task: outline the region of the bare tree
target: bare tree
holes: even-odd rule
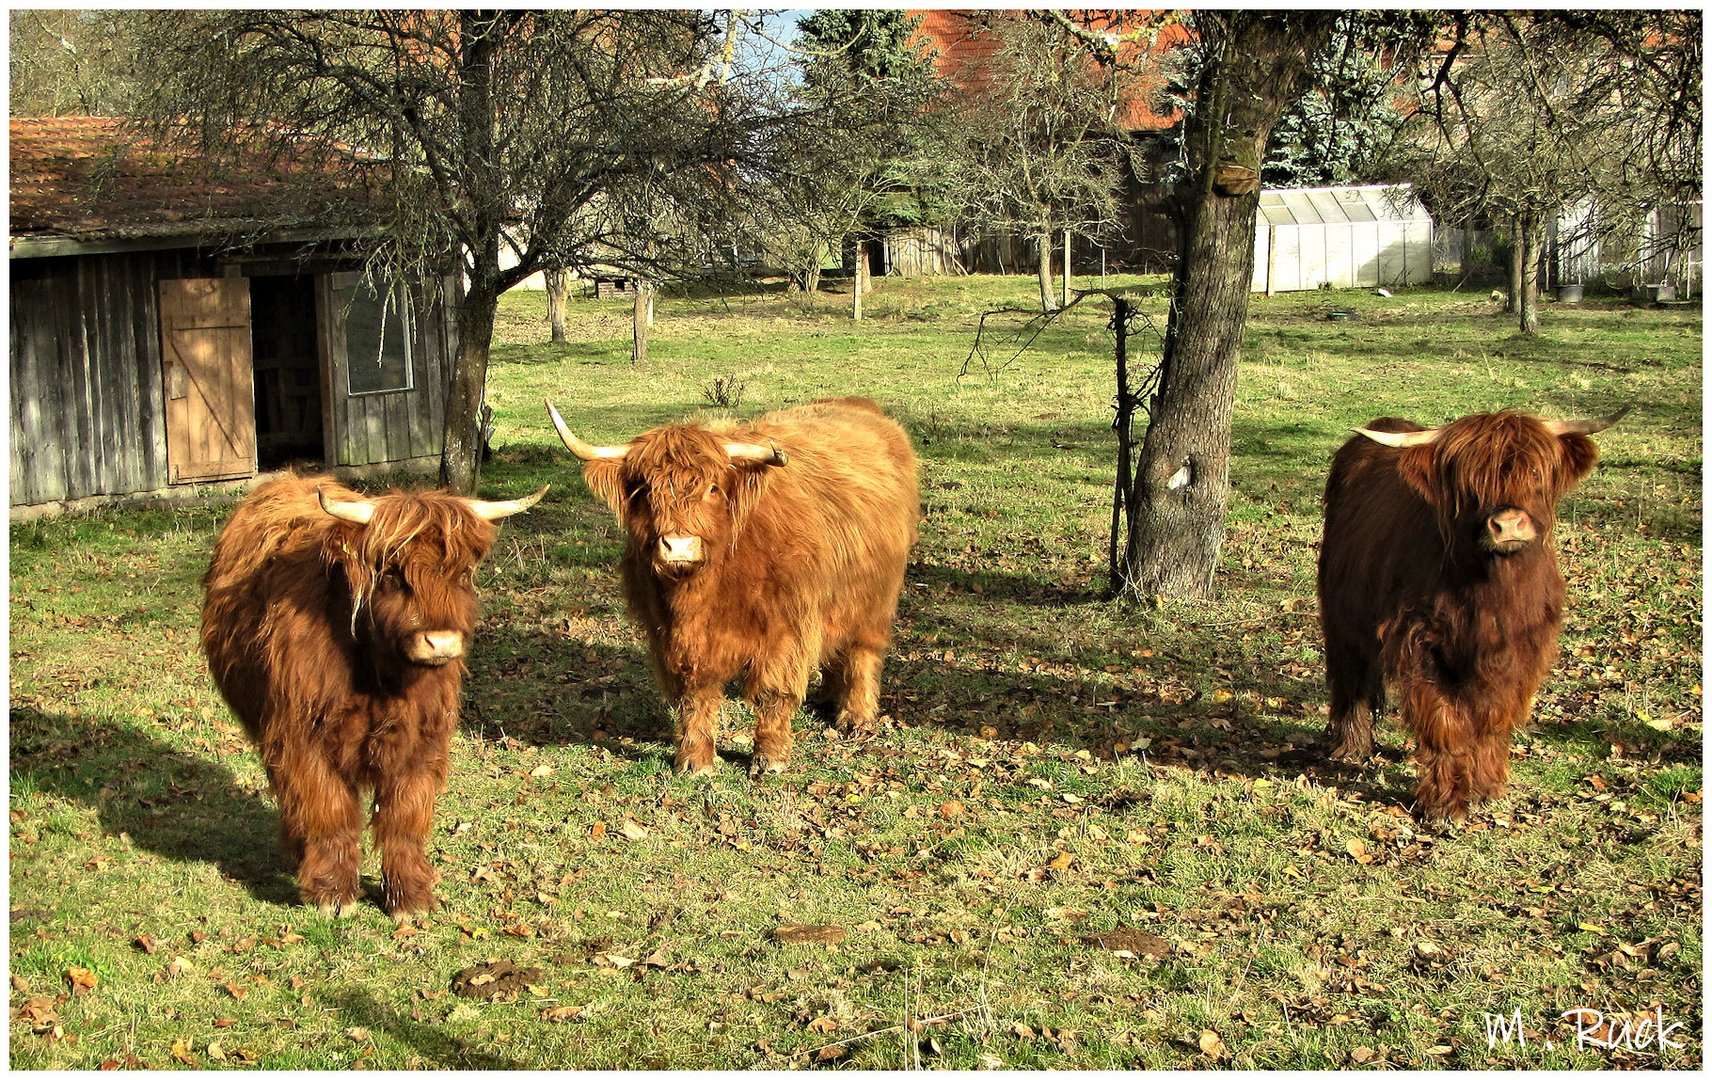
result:
[[[548,264],[577,269],[597,257],[638,268],[672,269],[659,254],[692,256],[711,250],[710,236],[736,217],[789,119],[776,109],[774,82],[730,62],[742,21],[682,10],[552,10],[151,12],[144,44],[148,111],[169,131],[178,117],[190,117],[208,149],[230,145],[233,130],[300,145],[305,132],[384,160],[386,168],[363,174],[385,194],[374,265],[395,268],[456,263],[465,284],[455,306],[459,340],[447,405],[442,480],[457,491],[473,491],[479,467],[479,410],[500,293]],[[672,236],[638,235],[638,222],[661,222]]]
[[[1417,106],[1392,158],[1396,175],[1411,179],[1435,215],[1447,222],[1490,221],[1512,235],[1510,302],[1523,334],[1538,333],[1541,249],[1552,221],[1571,207],[1589,206],[1585,221],[1608,238],[1636,232],[1636,222],[1660,206],[1699,198],[1700,144],[1700,13],[1613,11],[1594,13],[1464,12],[1446,30],[1447,45],[1420,79]]]
[[[972,12],[967,15],[970,35],[994,44],[979,66],[949,73],[962,88],[958,121],[969,152],[965,218],[988,232],[1026,237],[1033,243],[1042,311],[1054,309],[1052,258],[1055,240],[1073,233],[1097,238],[1116,228],[1119,219],[1122,165],[1129,148],[1121,122],[1121,107],[1132,95],[1133,66],[1091,61],[1084,42],[1072,32],[1081,28],[1063,17],[1045,17],[1015,12]]]
[[[9,109],[12,116],[121,115],[135,88],[133,25],[138,13],[118,10],[56,10],[16,10],[9,12]]]

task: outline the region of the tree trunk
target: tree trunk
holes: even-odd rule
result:
[[[821,274],[820,261],[818,257],[806,270],[804,276],[804,291],[811,300],[818,291]]]
[[[641,365],[646,359],[648,345],[649,329],[651,322],[650,312],[649,285],[638,277],[635,281],[633,301],[633,340],[632,361],[633,365]]]
[[[856,250],[852,312],[854,321],[861,321],[863,317],[863,295],[866,287],[869,270],[869,254],[866,240],[858,240]]]
[[[1061,305],[1068,306],[1071,300],[1071,232],[1067,227],[1063,234],[1063,259],[1062,264],[1063,272],[1061,294]]]
[[[479,479],[481,451],[480,412],[498,301],[498,291],[491,286],[473,282],[457,311],[458,345],[446,401],[440,483],[459,495],[474,495]]]
[[[1510,235],[1511,241],[1508,264],[1508,288],[1504,311],[1513,314],[1520,311],[1520,297],[1523,284],[1523,242],[1520,217],[1510,222]]]
[[[1157,594],[1199,599],[1211,594],[1229,496],[1232,407],[1253,269],[1260,166],[1270,128],[1306,82],[1310,61],[1328,42],[1337,13],[1317,11],[1266,13],[1198,11],[1196,29],[1210,46],[1185,134],[1191,181],[1176,195],[1183,225],[1180,252],[1173,278],[1163,362],[1138,460],[1124,560],[1123,596],[1132,601]]]
[[[569,276],[563,268],[549,267],[544,270],[548,317],[550,322],[552,343],[564,343],[566,339],[564,318],[569,286]]]
[[[1037,275],[1043,312],[1051,312],[1055,310],[1055,303],[1052,286],[1053,279],[1052,268],[1052,236],[1050,232],[1044,232],[1035,237]]]
[[[1518,294],[1519,330],[1524,335],[1533,336],[1538,334],[1539,328],[1538,302],[1540,289],[1539,269],[1543,230],[1539,216],[1525,213],[1518,221],[1521,277]]]

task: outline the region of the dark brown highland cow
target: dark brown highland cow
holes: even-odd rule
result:
[[[1374,723],[1389,684],[1399,697],[1401,716],[1417,743],[1415,804],[1426,816],[1464,818],[1470,805],[1501,795],[1507,780],[1511,731],[1528,720],[1535,694],[1555,657],[1565,589],[1550,538],[1558,499],[1591,471],[1598,454],[1588,434],[1605,430],[1628,410],[1600,420],[1543,421],[1515,412],[1471,415],[1431,430],[1397,418],[1380,418],[1343,445],[1334,457],[1325,493],[1325,521],[1317,588],[1324,634],[1334,760],[1363,761],[1372,753]]]
[[[463,658],[479,615],[472,574],[497,537],[496,521],[532,506],[547,489],[519,501],[485,502],[434,491],[364,497],[328,478],[289,476],[266,483],[237,508],[217,540],[206,577],[201,639],[213,678],[259,751],[281,814],[282,848],[296,866],[303,898],[326,914],[348,915],[358,897],[363,789],[373,790],[373,839],[380,850],[384,907],[397,920],[433,908],[436,875],[424,855],[434,804],[447,776],[449,740],[458,717]]]
[[[584,477],[590,489],[613,508],[628,537],[620,574],[629,610],[646,635],[657,681],[678,714],[676,771],[693,774],[712,768],[724,684],[740,675],[757,716],[751,776],[785,769],[792,745],[791,722],[817,669],[841,730],[869,731],[877,718],[880,673],[919,516],[915,457],[905,431],[867,398],[843,398],[777,411],[745,424],[665,425],[618,446],[593,446],[574,436],[548,402],[549,411],[567,449],[586,462]]]

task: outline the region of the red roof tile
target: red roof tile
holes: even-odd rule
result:
[[[977,88],[992,65],[992,58],[998,47],[997,39],[981,29],[996,19],[1019,17],[1025,13],[1019,10],[982,10],[930,9],[909,12],[922,18],[916,31],[922,46],[935,50],[938,74],[964,88]],[[1153,59],[1142,67],[1141,79],[1123,103],[1125,127],[1132,132],[1167,129],[1181,119],[1176,112],[1155,112],[1154,101],[1165,82],[1158,59],[1190,39],[1190,33],[1178,19],[1162,24],[1148,46]],[[1064,11],[1066,17],[1096,32],[1136,30],[1163,11],[1102,9]],[[1138,45],[1119,44],[1119,56],[1131,59]]]
[[[368,201],[313,169],[291,161],[268,161],[259,154],[247,155],[239,165],[219,171],[191,167],[193,162],[132,131],[123,120],[107,117],[70,116],[10,119],[10,232],[13,237],[59,236],[85,240],[187,236],[259,225],[280,229],[324,223],[327,210],[360,206]]]

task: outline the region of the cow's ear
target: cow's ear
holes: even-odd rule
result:
[[[1561,490],[1566,491],[1572,488],[1591,472],[1597,460],[1598,452],[1595,443],[1585,435],[1574,433],[1558,436],[1563,480]]]
[[[622,462],[614,459],[594,459],[585,464],[583,476],[586,484],[593,493],[609,505],[622,523],[625,519],[628,507],[622,479]]]
[[[1402,449],[1398,456],[1397,466],[1399,474],[1407,486],[1431,506],[1438,509],[1438,493],[1441,489],[1438,458],[1435,445],[1426,444]]]

